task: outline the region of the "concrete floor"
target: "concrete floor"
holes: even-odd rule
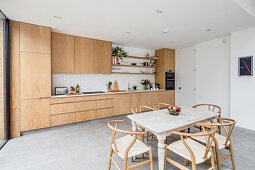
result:
[[[130,121],[125,116],[121,116],[91,121],[51,128],[28,132],[24,133],[22,137],[13,139],[8,142],[0,152],[0,169],[3,170],[51,170],[63,170],[67,169],[76,170],[103,170],[107,169],[108,163],[108,158],[111,138],[107,126],[107,121],[114,119],[125,119],[125,122],[119,127],[126,130],[131,130]],[[235,127],[232,137],[232,139],[236,164],[236,169],[249,170],[254,169],[255,155],[255,132],[243,128]],[[154,169],[158,169],[157,162],[157,141],[155,138],[145,143],[153,147]],[[230,158],[229,158],[222,163],[222,169],[225,170],[232,169]],[[207,163],[203,163],[196,169],[209,169],[209,164]],[[168,138],[168,143],[178,139],[178,137],[174,135]],[[171,158],[173,158],[183,164],[184,160],[177,155]],[[115,156],[117,161],[120,165],[124,164],[122,160]],[[167,169],[178,169],[167,163]],[[149,169],[149,166],[145,166],[137,169]],[[112,170],[118,169],[113,165],[112,166]]]

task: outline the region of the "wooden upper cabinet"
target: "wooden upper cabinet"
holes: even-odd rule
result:
[[[93,42],[94,40],[88,38],[80,37],[75,37],[75,73],[94,73],[93,54]]]
[[[36,25],[25,23],[20,23],[20,51],[30,52],[41,53],[46,53],[50,54],[51,52],[51,29],[48,27],[47,27]]]
[[[21,92],[20,90],[21,99],[29,99],[46,97],[50,97],[51,95],[51,54],[33,53],[25,52],[21,52],[20,55],[20,86]]]
[[[175,70],[175,50],[171,49],[164,49],[164,57],[165,63],[164,61],[165,65],[165,70]]]
[[[75,68],[74,63],[75,59],[74,58],[74,36],[68,35],[52,32],[52,72],[59,73],[74,73]]]
[[[21,131],[33,130],[34,129],[45,128],[50,126],[50,98],[46,98],[42,99],[38,99],[26,100],[21,100]]]
[[[112,43],[107,41],[95,40],[93,40],[93,60],[94,73],[111,73],[112,71],[112,51]]]

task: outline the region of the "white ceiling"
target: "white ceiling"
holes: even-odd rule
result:
[[[180,48],[189,46],[207,40],[227,35],[234,31],[250,27],[255,26],[255,18],[237,3],[231,0],[0,0],[0,8],[9,19],[47,26],[51,27],[55,31],[75,35],[111,41],[115,43],[130,46],[150,49],[169,48]],[[166,34],[162,33],[163,28],[170,31]],[[163,10],[162,14],[156,13],[155,10]],[[64,17],[62,19],[54,19],[54,16]],[[211,29],[212,31],[206,33],[205,29]],[[129,34],[124,32],[132,32]]]

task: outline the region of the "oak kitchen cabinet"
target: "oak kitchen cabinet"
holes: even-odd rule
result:
[[[128,113],[131,113],[131,109],[134,104],[133,105],[134,94],[118,94],[116,98],[116,115],[120,115]]]
[[[24,131],[36,129],[50,127],[50,98],[43,98],[41,99],[35,99],[25,100],[21,100],[21,131]]]
[[[160,84],[160,88],[163,89],[165,89],[165,72],[169,70],[175,70],[175,51],[174,49],[170,49],[164,48],[155,51],[155,55],[158,56],[157,63],[157,65],[155,77],[155,83],[156,83]]]
[[[36,25],[25,23],[20,22],[20,51],[30,52],[37,53],[45,53],[50,54],[51,52],[51,29],[48,27],[47,27]]]
[[[11,115],[16,116],[15,121],[11,130],[15,130],[15,132],[11,132],[12,136],[10,137],[15,137],[20,136],[20,131],[24,131],[48,127],[50,126],[50,107],[51,85],[51,31],[49,27],[47,27],[30,24],[13,21],[11,21],[10,36],[11,39],[10,44],[10,52],[11,67],[16,67],[11,69],[10,78],[11,76],[11,89],[12,93],[11,100]],[[19,34],[19,37],[15,36]],[[16,127],[20,125],[20,128]]]
[[[95,40],[93,42],[93,59],[94,59],[93,63],[94,69],[94,73],[111,73],[112,71],[112,43],[107,41]]]
[[[66,35],[64,34],[52,33],[52,72],[69,73],[102,73],[104,74],[112,72],[112,68],[111,64],[112,58],[112,43],[108,41],[104,41],[82,37]]]
[[[93,42],[94,40],[88,38],[80,37],[75,37],[75,73],[94,73],[94,66],[93,61],[94,63],[93,50]]]
[[[21,99],[31,99],[45,97],[50,97],[51,95],[51,54],[41,53],[20,52],[20,87],[22,90],[20,91],[21,97]]]
[[[75,69],[74,48],[74,36],[63,34],[52,32],[52,72],[59,73],[74,73]]]

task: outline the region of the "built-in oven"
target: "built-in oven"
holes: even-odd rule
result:
[[[175,72],[173,71],[167,71],[165,74],[165,84],[166,82],[165,86],[166,90],[174,90],[175,88]]]

